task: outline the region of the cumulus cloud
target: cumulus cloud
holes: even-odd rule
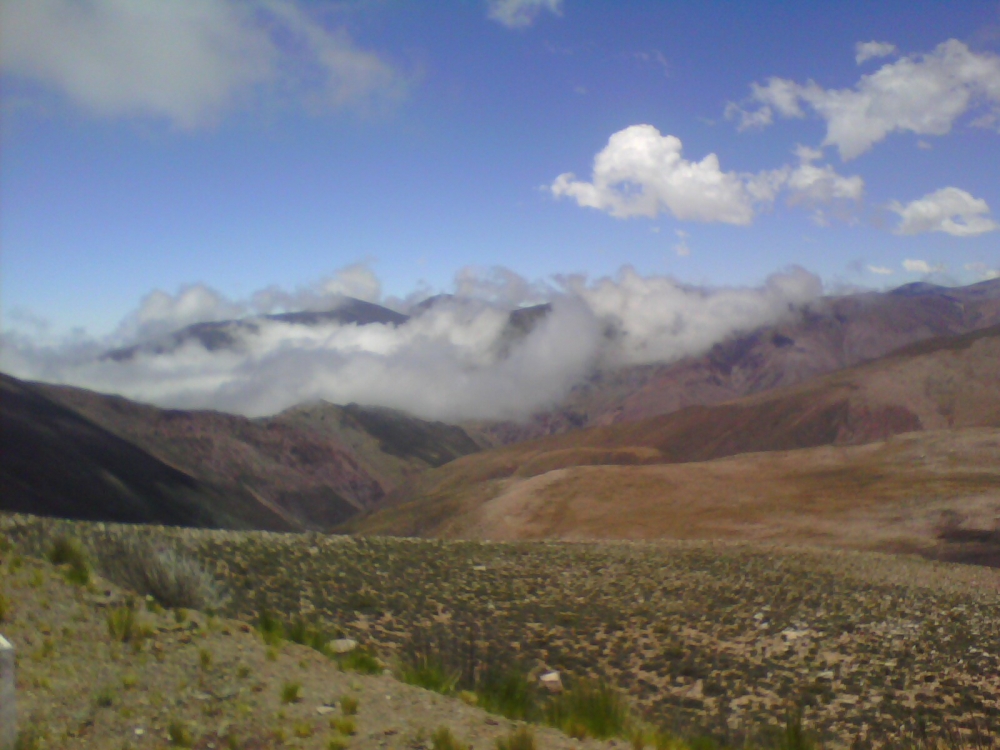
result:
[[[944,271],[944,265],[933,266],[925,260],[919,259],[904,259],[902,265],[905,271],[912,273],[930,274]]]
[[[974,236],[999,229],[1000,225],[989,217],[990,210],[986,200],[975,198],[966,191],[953,187],[945,187],[904,205],[894,200],[889,206],[890,210],[900,215],[901,221],[898,227],[894,230],[896,234],[910,235],[928,232],[942,232],[959,237]]]
[[[823,144],[837,147],[843,160],[854,159],[894,132],[910,132],[920,135],[946,135],[958,117],[980,105],[1000,108],[1000,56],[987,52],[973,52],[962,42],[953,39],[938,45],[931,53],[903,57],[863,76],[851,89],[825,89],[813,81],[804,84],[776,77],[770,78],[764,85],[753,83],[749,100],[755,108],[751,110],[734,103],[727,105],[726,114],[729,119],[736,119],[740,130],[771,125],[776,113],[783,117],[804,117],[803,105],[807,105],[827,123],[827,132]]]
[[[889,267],[869,265],[867,267],[870,272],[879,275],[890,275],[894,273]]]
[[[653,218],[664,212],[683,220],[747,225],[753,220],[756,205],[771,203],[783,191],[787,191],[789,206],[803,204],[809,206],[845,200],[860,201],[864,191],[864,182],[860,176],[843,177],[829,165],[818,166],[814,163],[823,156],[820,151],[802,147],[795,150],[800,164],[753,174],[722,171],[717,155],[709,154],[697,163],[682,157],[682,142],[674,135],[662,135],[653,125],[635,125],[613,134],[606,147],[595,156],[591,182],[577,180],[573,173],[560,174],[550,186],[553,196],[572,197],[581,206],[605,211],[616,218],[645,217]]]
[[[665,276],[642,276],[627,267],[616,276],[591,281],[581,276],[558,278],[550,283],[530,282],[505,269],[477,274],[466,270],[457,279],[456,290],[483,292],[482,297],[446,296],[400,325],[323,323],[312,327],[258,317],[253,326],[233,330],[239,346],[209,352],[196,338],[158,355],[148,348],[123,361],[99,358],[111,342],[79,338],[56,345],[40,345],[24,333],[5,332],[0,349],[0,367],[18,377],[70,384],[177,408],[214,408],[253,416],[269,414],[308,400],[323,399],[337,403],[354,402],[400,408],[426,418],[453,420],[468,418],[519,418],[556,403],[597,367],[672,360],[702,352],[735,333],[782,320],[822,293],[818,278],[799,269],[773,275],[760,288],[710,289],[689,286]],[[193,285],[175,295],[149,294],[130,317],[148,322],[214,320],[227,311],[253,308],[253,300],[228,300],[203,286]],[[537,299],[541,294],[552,309],[528,334],[511,342],[507,327],[512,299]]]
[[[663,211],[683,220],[749,225],[754,215],[752,200],[739,174],[721,171],[718,157],[713,153],[696,162],[683,159],[681,140],[673,135],[662,135],[653,125],[632,125],[612,135],[606,147],[595,156],[591,182],[579,181],[572,172],[559,175],[551,186],[552,195],[573,197],[580,206],[603,210],[617,218],[644,216],[653,218]]]
[[[868,41],[870,42],[858,42],[855,46],[855,55],[856,63],[860,65],[870,59],[885,57],[896,53],[897,49],[896,45],[888,42]]]
[[[375,54],[358,48],[342,29],[331,29],[294,0],[187,0],[180,2],[165,0],[9,0],[3,4],[0,63],[6,72],[38,81],[62,93],[87,110],[99,116],[150,116],[164,119],[185,130],[215,123],[230,108],[260,95],[289,96],[311,108],[350,106],[368,107],[394,99],[402,92],[402,79],[392,66]]]
[[[561,15],[562,0],[488,0],[488,18],[510,28],[524,28],[532,25],[542,11],[547,11],[557,15]]]

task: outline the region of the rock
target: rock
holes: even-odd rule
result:
[[[336,639],[330,642],[330,649],[336,654],[343,654],[351,652],[357,648],[358,644],[354,639],[346,638],[341,639]]]
[[[321,715],[325,715],[331,713],[336,709],[332,706],[326,705],[321,705],[316,708],[317,714]]]
[[[551,693],[560,693],[563,691],[563,687],[559,672],[554,671],[543,674],[539,678],[539,683]]]

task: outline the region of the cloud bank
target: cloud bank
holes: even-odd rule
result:
[[[991,109],[975,121],[986,127],[995,122],[1000,106],[1000,56],[988,52],[974,53],[962,42],[953,39],[938,45],[931,53],[903,57],[861,77],[852,89],[825,89],[813,81],[803,84],[774,76],[764,84],[752,83],[749,109],[734,103],[727,104],[726,117],[737,120],[739,130],[764,127],[773,123],[775,114],[787,118],[804,118],[808,106],[827,123],[827,132],[822,145],[837,147],[843,160],[855,159],[894,132],[909,132],[920,135],[946,135],[960,116],[977,107],[985,106]],[[855,55],[859,63],[892,50],[881,42],[859,44]]]
[[[6,0],[3,5],[0,62],[5,72],[37,81],[58,91],[98,117],[147,116],[166,119],[178,128],[189,130],[216,123],[228,109],[261,96],[291,99],[311,110],[349,106],[365,109],[392,101],[403,92],[403,79],[391,65],[374,53],[358,48],[343,29],[331,28],[305,4],[289,0],[142,0]]]
[[[733,334],[782,320],[821,294],[820,280],[799,268],[773,275],[759,288],[698,289],[665,276],[643,276],[626,267],[613,278],[562,277],[550,283],[532,283],[503,268],[482,274],[464,270],[456,280],[456,290],[463,293],[419,309],[404,325],[344,325],[332,322],[310,326],[257,318],[255,328],[240,328],[235,347],[209,352],[194,338],[164,355],[145,350],[122,362],[98,358],[105,351],[193,321],[217,320],[238,311],[255,311],[254,295],[243,301],[228,300],[204,285],[192,285],[173,295],[160,291],[150,293],[109,340],[82,339],[45,345],[23,333],[5,332],[0,350],[0,368],[18,377],[70,384],[175,408],[212,408],[253,416],[268,415],[305,401],[320,399],[395,407],[430,419],[519,418],[557,403],[596,368],[673,360],[699,354]],[[510,335],[509,312],[519,302],[542,300],[551,304],[551,312],[523,336]],[[285,295],[285,303],[318,299],[329,281]],[[332,278],[359,277],[358,266]]]

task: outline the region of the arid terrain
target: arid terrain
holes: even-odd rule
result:
[[[831,746],[879,747],[895,738],[915,742],[920,733],[986,747],[1000,734],[1000,620],[1000,571],[899,556],[744,543],[504,543],[452,542],[96,525],[5,516],[5,535],[21,548],[36,547],[62,529],[92,545],[135,534],[198,557],[232,596],[221,614],[249,624],[265,609],[355,638],[388,663],[422,643],[459,668],[476,661],[520,664],[533,675],[552,668],[567,676],[604,678],[624,691],[647,720],[680,734],[706,733],[735,744],[780,722],[789,706],[803,706],[806,727]],[[314,713],[319,703],[332,703],[351,682],[334,671],[311,671],[322,659],[292,648],[271,664],[261,659],[262,646],[233,623],[208,636],[158,621],[162,629],[133,657],[107,643],[91,596],[32,586],[33,566],[13,576],[5,559],[4,590],[22,612],[8,629],[26,661],[21,678],[25,711],[37,713],[57,695],[59,727],[82,727],[81,738],[56,747],[90,746],[87,731],[146,747],[133,733],[140,724],[158,736],[171,715],[193,722],[207,739],[223,719],[242,737],[307,720],[320,727]],[[494,735],[486,715],[449,700],[440,709],[428,692],[391,690],[381,677],[363,681],[358,746],[406,747],[417,723],[448,721],[460,734],[475,725]],[[126,670],[137,669],[144,690],[122,689],[118,710],[96,709],[90,690],[79,692],[79,669],[92,676],[89,685],[117,684]],[[309,702],[282,710],[273,695],[277,682],[301,679]],[[201,646],[211,650],[211,669],[197,667]],[[244,683],[232,676],[243,662],[251,669]],[[77,629],[94,645],[82,649]],[[45,584],[54,574],[44,571],[36,579]],[[307,738],[299,746],[319,746]]]

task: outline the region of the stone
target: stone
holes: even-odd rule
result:
[[[563,690],[563,685],[561,681],[560,675],[558,671],[553,671],[544,674],[539,677],[539,683],[551,693],[561,693]]]
[[[356,640],[347,638],[331,640],[330,647],[335,654],[341,654],[348,653],[356,649],[358,645]]]
[[[15,670],[15,650],[12,644],[0,634],[0,750],[10,750],[14,748],[17,736],[16,693]]]

